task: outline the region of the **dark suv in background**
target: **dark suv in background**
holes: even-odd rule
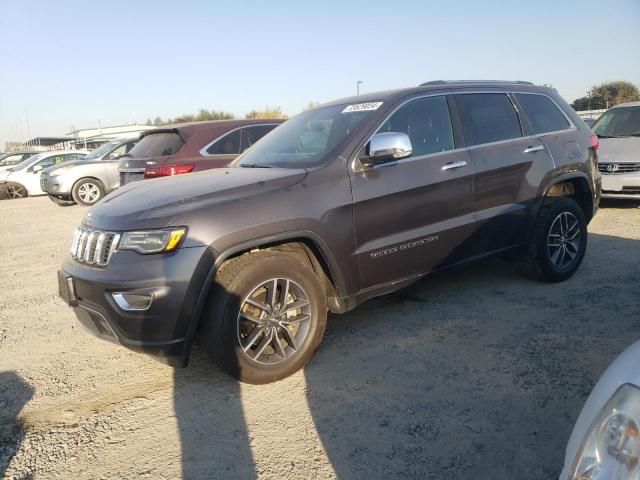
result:
[[[226,166],[240,154],[285,120],[273,119],[275,120],[233,120],[194,122],[171,125],[141,133],[139,143],[119,163],[120,185],[124,185],[133,181],[194,172]]]
[[[587,225],[598,208],[601,178],[597,166],[597,138],[555,90],[522,82],[436,82],[413,88],[376,93],[335,101],[295,116],[254,146],[227,168],[126,186],[90,210],[76,231],[69,256],[59,273],[60,295],[73,307],[80,323],[100,337],[155,355],[175,366],[187,365],[193,340],[197,339],[226,372],[245,382],[266,383],[289,375],[307,363],[323,336],[328,312],[346,312],[369,298],[397,290],[428,273],[503,252],[517,253],[534,276],[553,283],[567,279],[579,268],[587,245]]]

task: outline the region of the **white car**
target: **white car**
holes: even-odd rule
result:
[[[14,152],[12,153],[6,153],[0,156],[0,171],[3,171],[17,165],[23,161],[38,153],[39,152]]]
[[[30,157],[17,165],[0,172],[0,184],[4,185],[8,191],[10,198],[20,198],[28,196],[44,195],[46,193],[41,189],[40,182],[40,172],[45,168],[65,162],[84,158],[87,153],[82,151],[59,151],[53,151],[43,152]]]
[[[631,102],[617,105],[606,111],[591,127],[594,133],[599,137],[598,166],[599,170],[602,174],[602,198],[640,199],[640,102]]]
[[[597,383],[586,402],[575,425],[566,449],[564,467],[559,480],[640,480],[640,368],[640,340],[627,348],[608,368]]]

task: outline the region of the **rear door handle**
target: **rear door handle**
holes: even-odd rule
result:
[[[530,146],[526,148],[523,152],[524,153],[533,153],[544,150],[546,148],[542,145],[537,145],[535,146]]]
[[[450,162],[442,166],[441,170],[444,171],[451,170],[459,168],[464,167],[467,165],[467,161],[458,161],[454,162]]]

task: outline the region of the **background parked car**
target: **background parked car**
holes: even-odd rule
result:
[[[0,171],[6,170],[37,154],[39,152],[9,152],[11,153],[6,153],[0,156]]]
[[[600,139],[600,146],[599,169],[603,176],[602,181],[602,197],[640,199],[640,102],[632,102],[618,105],[608,110],[594,123],[592,130]]]
[[[566,449],[564,467],[560,476],[560,480],[598,479],[617,480],[640,479],[640,374],[637,367],[640,363],[640,342],[636,342],[624,351],[608,368],[597,383],[587,400],[576,422]]]
[[[233,120],[196,122],[171,125],[142,133],[139,142],[120,163],[120,184],[124,185],[133,181],[151,178],[176,175],[226,166],[240,154],[285,120],[276,119],[261,120]]]
[[[48,193],[51,200],[62,206],[77,203],[84,205],[92,205],[98,201],[110,192],[118,188],[120,183],[118,170],[119,158],[129,152],[138,142],[137,138],[128,138],[105,143],[82,159],[51,167],[43,170],[40,177],[41,187],[44,192]]]
[[[50,151],[34,155],[20,163],[0,173],[0,182],[4,185],[8,192],[10,198],[20,198],[45,194],[40,185],[40,172],[45,168],[58,164],[83,158],[87,152],[77,151]]]

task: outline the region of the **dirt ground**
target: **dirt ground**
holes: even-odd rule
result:
[[[466,268],[433,275],[403,291],[368,302],[349,314],[331,317],[324,342],[306,370],[280,382],[265,386],[240,385],[223,374],[197,351],[189,369],[174,370],[146,357],[94,338],[76,326],[72,312],[56,297],[56,271],[68,250],[72,230],[86,210],[80,207],[59,208],[44,197],[0,202],[0,475],[10,479],[248,478],[345,479],[398,478],[446,478],[529,479],[558,478],[570,430],[590,389],[611,360],[640,335],[640,210],[637,203],[606,203],[590,226],[589,246],[583,265],[573,278],[562,284],[541,284],[523,277],[515,264],[500,260],[485,261]]]

